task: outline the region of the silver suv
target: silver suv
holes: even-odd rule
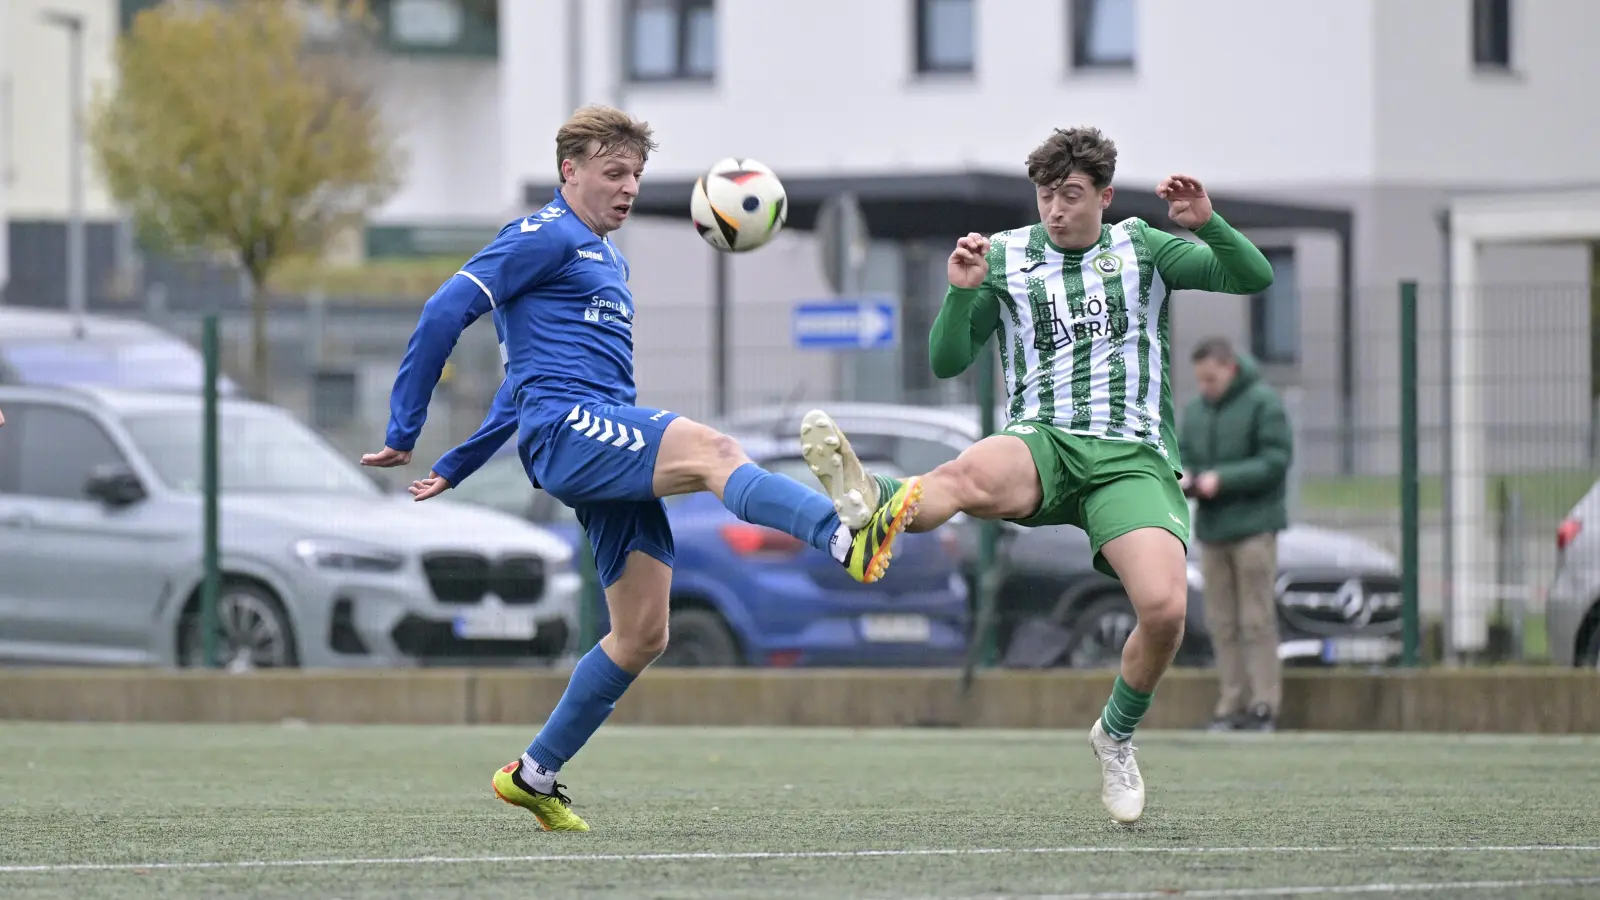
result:
[[[389,492],[285,410],[227,398],[220,403],[220,551],[224,582],[219,603],[221,656],[232,669],[280,666],[387,666],[438,663],[552,661],[569,651],[580,587],[569,546],[547,530],[504,514],[438,499],[419,504],[403,493]],[[199,585],[202,577],[201,398],[194,394],[134,393],[88,388],[0,386],[0,601],[0,659],[27,662],[188,665],[200,662]]]

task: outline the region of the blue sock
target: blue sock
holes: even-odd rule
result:
[[[580,659],[558,704],[527,750],[527,755],[549,772],[555,772],[576,754],[612,712],[616,703],[637,676],[619,667],[597,644]]]
[[[842,524],[830,500],[825,496],[788,477],[768,472],[753,463],[747,463],[735,470],[726,483],[723,500],[726,507],[744,521],[782,531],[822,551],[831,553],[831,540]]]

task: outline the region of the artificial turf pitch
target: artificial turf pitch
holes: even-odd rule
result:
[[[1147,816],[1133,828],[1114,825],[1100,806],[1098,772],[1081,729],[1053,731],[604,728],[562,776],[592,832],[546,835],[530,815],[493,799],[492,772],[520,752],[534,728],[66,725],[0,722],[0,898],[370,897],[589,898],[1070,896],[1082,898],[1324,896],[1594,897],[1600,888],[1600,739],[1405,735],[1215,735],[1142,732],[1135,738],[1148,785]]]

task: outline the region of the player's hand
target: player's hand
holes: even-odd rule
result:
[[[443,492],[451,487],[450,482],[431,470],[428,477],[414,482],[409,486],[408,490],[413,496],[415,501],[422,501]]]
[[[1174,174],[1162,180],[1156,190],[1157,195],[1169,203],[1169,218],[1175,223],[1191,231],[1197,230],[1208,222],[1213,214],[1212,203],[1204,188],[1198,180],[1182,174]]]
[[[3,413],[4,412],[0,412],[0,426],[3,426],[5,421]]]
[[[398,450],[385,446],[381,452],[364,454],[360,460],[360,465],[375,467],[395,467],[410,464],[412,454],[409,450]]]
[[[1196,479],[1195,490],[1200,497],[1209,499],[1215,497],[1220,487],[1220,479],[1214,471],[1208,471],[1200,474]]]
[[[988,273],[988,266],[986,256],[990,248],[990,241],[980,233],[971,233],[959,239],[955,249],[949,257],[947,268],[949,283],[953,286],[962,288],[975,289],[979,287]]]

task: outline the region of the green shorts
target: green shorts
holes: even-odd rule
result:
[[[1038,422],[1013,422],[1000,432],[1021,439],[1030,450],[1042,487],[1042,502],[1032,517],[1010,520],[1024,527],[1071,525],[1084,529],[1090,540],[1095,569],[1113,578],[1118,576],[1100,553],[1106,542],[1143,527],[1157,527],[1169,531],[1187,546],[1190,539],[1190,509],[1179,485],[1178,474],[1156,449],[1143,443],[1073,434]]]

